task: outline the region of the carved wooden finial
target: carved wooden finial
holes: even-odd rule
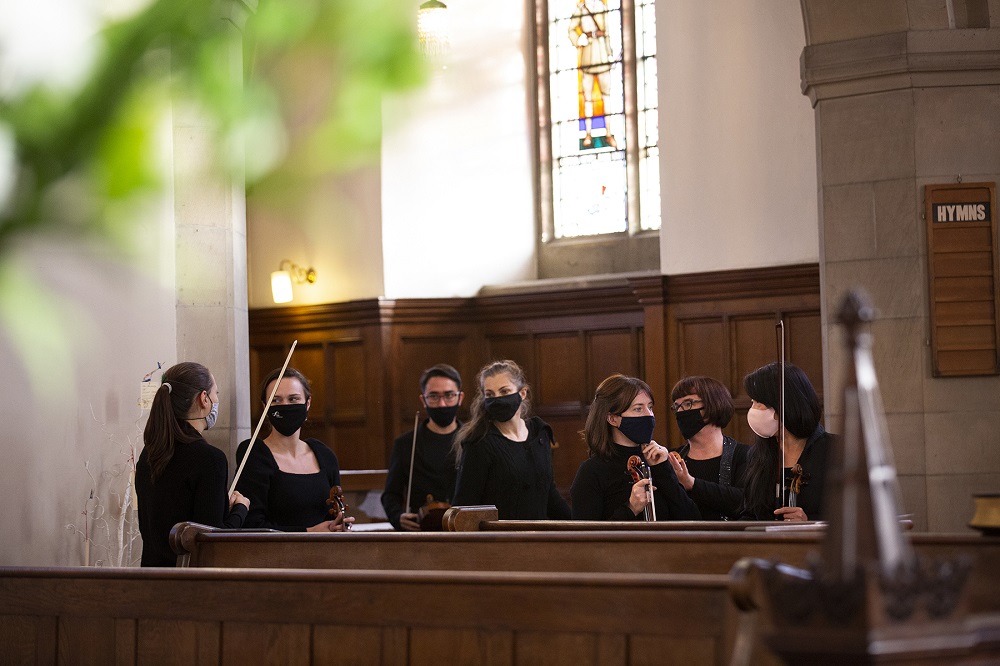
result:
[[[877,313],[870,299],[865,291],[859,288],[853,288],[846,293],[838,311],[838,320],[847,330],[849,340],[854,340],[860,332],[860,325],[873,322]]]

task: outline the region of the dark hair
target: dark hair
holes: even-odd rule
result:
[[[479,442],[487,433],[492,422],[485,408],[484,382],[487,378],[504,373],[508,374],[518,389],[528,388],[523,371],[517,363],[511,360],[498,360],[490,363],[483,367],[477,375],[477,382],[478,390],[470,408],[470,419],[457,432],[453,443],[452,450],[456,460],[460,459],[463,444]],[[522,402],[521,417],[526,419],[530,409],[529,397],[525,397]]]
[[[421,393],[425,391],[427,382],[432,378],[439,377],[449,379],[455,382],[460,392],[462,387],[462,382],[460,374],[453,366],[443,363],[439,363],[429,368],[422,373],[419,381]]]
[[[153,482],[161,475],[172,458],[177,443],[186,443],[200,439],[199,433],[185,420],[192,407],[194,400],[201,392],[211,390],[213,381],[210,371],[203,365],[192,362],[181,362],[164,371],[161,385],[154,396],[149,415],[143,434],[143,440],[150,467],[150,477]]]
[[[716,379],[705,376],[690,376],[681,379],[674,386],[671,392],[671,401],[675,402],[686,395],[698,395],[703,403],[701,410],[702,417],[706,423],[722,428],[728,425],[731,420],[735,410],[731,394],[728,388]]]
[[[646,383],[638,378],[615,374],[604,379],[597,388],[586,421],[585,429],[581,431],[589,450],[590,456],[611,459],[613,438],[610,424],[607,419],[608,414],[619,415],[627,410],[638,395],[643,391],[653,400],[652,390]]]
[[[277,368],[269,373],[262,383],[260,393],[262,403],[266,403],[269,396],[267,389],[270,384],[279,378],[279,374],[284,378],[294,378],[299,380],[302,384],[306,401],[310,400],[311,394],[311,385],[308,379],[299,371],[292,367],[288,367],[281,375],[281,368]]]
[[[783,463],[777,437],[764,438],[754,435],[745,478],[744,506],[757,516],[769,516],[775,507],[775,484],[782,482],[780,468]],[[784,372],[785,388],[785,419],[782,425],[795,437],[806,439],[812,435],[819,423],[821,415],[821,408],[818,397],[806,374],[797,366],[786,363]],[[781,371],[779,363],[771,363],[749,373],[744,377],[744,386],[751,399],[774,409],[780,420],[780,389]]]

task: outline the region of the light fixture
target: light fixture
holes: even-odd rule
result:
[[[314,283],[316,279],[316,271],[312,268],[304,268],[286,259],[279,264],[279,270],[271,273],[271,280],[272,296],[275,303],[287,303],[292,301],[293,297],[292,285],[293,281],[299,284],[306,283]]]
[[[425,55],[432,57],[446,56],[449,48],[447,17],[447,6],[438,0],[428,0],[420,5],[417,14],[417,29],[420,48]]]

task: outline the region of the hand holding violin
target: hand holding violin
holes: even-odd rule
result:
[[[419,522],[419,517],[417,513],[404,513],[400,515],[400,526],[405,531],[422,531]]]
[[[781,517],[785,521],[806,521],[808,518],[802,507],[783,507],[775,510],[774,514]]]
[[[629,506],[635,516],[641,514],[650,501],[650,491],[655,490],[655,486],[652,486],[652,480],[648,478],[641,478],[633,484],[631,494],[629,500]]]

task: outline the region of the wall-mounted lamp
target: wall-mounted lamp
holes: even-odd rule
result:
[[[447,55],[449,48],[447,17],[447,6],[438,0],[428,0],[420,5],[417,14],[417,29],[420,48],[425,55],[434,57]]]
[[[303,268],[287,259],[280,262],[279,270],[271,273],[271,286],[274,303],[286,303],[291,302],[293,298],[292,283],[314,283],[316,279],[316,271],[312,268]]]

